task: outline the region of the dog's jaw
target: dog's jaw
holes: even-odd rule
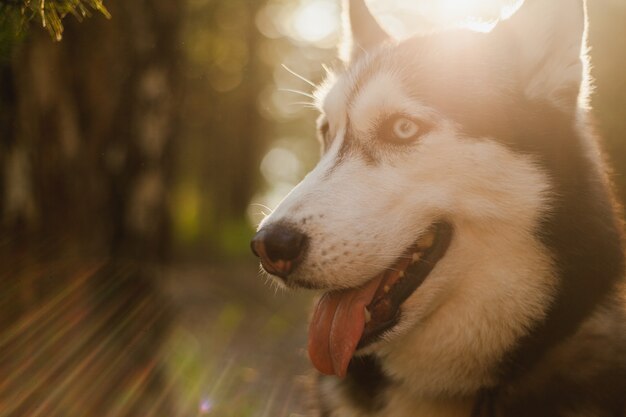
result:
[[[386,341],[378,346],[374,353],[380,357],[385,372],[418,395],[438,397],[444,395],[463,396],[472,395],[482,388],[491,386],[497,382],[497,368],[503,356],[533,325],[544,317],[555,292],[555,272],[550,258],[533,233],[520,233],[514,225],[479,225],[460,222],[455,225],[457,232],[448,253],[421,288],[403,305],[403,319]]]

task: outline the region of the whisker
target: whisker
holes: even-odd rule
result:
[[[263,204],[259,203],[251,203],[252,206],[258,206],[269,211],[271,213],[273,213],[274,210],[267,206]]]
[[[412,254],[404,254],[399,256],[397,255],[389,255],[375,254],[371,254],[373,255],[368,255],[368,256],[380,258],[385,259],[399,259],[397,260],[406,259],[412,259]]]
[[[317,109],[317,108],[314,103],[310,102],[293,102],[288,104],[289,106],[298,105],[302,106],[306,108]]]
[[[282,67],[290,73],[301,80],[305,82],[313,87],[317,87],[316,84],[299,74],[292,70],[284,64],[281,64]]]
[[[287,92],[301,95],[307,97],[312,98],[310,99],[315,99],[315,96],[311,94],[307,93],[303,91],[292,89],[281,88],[277,90],[281,92]]]

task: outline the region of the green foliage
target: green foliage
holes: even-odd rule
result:
[[[11,54],[12,46],[23,36],[20,30],[21,22],[21,18],[19,14],[13,10],[6,10],[3,6],[2,0],[0,0],[0,65],[7,63]]]
[[[98,11],[109,19],[110,15],[103,4],[101,0],[0,0],[0,25],[3,36],[6,28],[10,28],[14,30],[14,36],[16,36],[28,26],[32,20],[37,22],[47,29],[51,36],[57,40],[61,39],[63,31],[63,24],[62,20],[69,14],[73,15],[80,21],[85,17],[91,16],[91,11]]]

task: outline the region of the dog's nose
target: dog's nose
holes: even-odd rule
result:
[[[278,223],[267,226],[258,231],[251,241],[251,248],[254,254],[260,258],[263,268],[268,272],[283,278],[287,277],[298,265],[304,256],[308,240],[308,236],[291,226]]]

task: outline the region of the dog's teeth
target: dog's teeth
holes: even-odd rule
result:
[[[412,254],[412,262],[416,262],[420,260],[421,256],[421,253],[417,252],[416,252]]]
[[[371,321],[371,314],[367,307],[364,307],[365,319],[365,323],[367,323]]]

